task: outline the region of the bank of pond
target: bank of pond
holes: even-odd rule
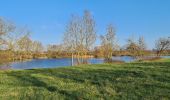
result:
[[[70,58],[57,58],[53,59],[33,59],[22,61],[17,61],[0,65],[0,69],[26,69],[43,68],[53,68],[67,66],[71,66],[72,64],[72,59]],[[122,63],[126,63],[135,61],[139,61],[142,60],[142,59],[129,56],[114,56],[112,57],[113,63],[115,62]],[[87,64],[100,64],[105,63],[105,59],[103,58],[86,58]],[[157,57],[143,57],[143,59],[151,60],[154,59],[152,60],[156,59],[160,59]],[[73,65],[77,65],[77,60],[75,57],[73,60]],[[162,56],[159,58],[170,58],[170,56]]]

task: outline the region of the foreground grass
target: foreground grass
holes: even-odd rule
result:
[[[4,100],[7,99],[12,100],[16,99],[25,100],[29,99],[32,100],[36,99],[37,100],[41,100],[45,99],[47,100],[54,99],[54,100],[61,99],[136,99],[140,99],[157,100],[164,99],[162,100],[170,99],[170,59],[157,62],[130,63],[124,64],[111,64],[89,65],[84,65],[76,67],[59,68],[53,69],[35,69],[29,70],[7,71],[0,71],[0,99]]]

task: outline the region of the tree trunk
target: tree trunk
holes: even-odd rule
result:
[[[74,60],[73,54],[72,52],[72,57],[71,66],[75,65],[73,64],[74,62],[73,58]]]

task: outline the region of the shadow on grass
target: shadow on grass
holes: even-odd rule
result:
[[[21,85],[22,86],[26,86],[24,87],[29,86],[42,87],[47,89],[47,90],[51,92],[55,92],[57,89],[56,88],[52,86],[47,86],[49,85],[35,77],[29,75],[31,74],[27,73],[29,74],[22,74],[21,72],[19,73],[11,73],[10,76],[12,76],[16,78],[19,82],[21,82],[20,86]]]
[[[115,69],[104,69],[89,69],[81,70],[81,71],[75,68],[73,69],[68,68],[50,69],[34,69],[26,70],[23,72],[21,71],[17,72],[8,72],[7,75],[14,77],[19,81],[21,86],[26,86],[24,87],[30,86],[41,87],[46,89],[50,92],[56,92],[62,95],[65,95],[68,99],[71,98],[78,99],[82,98],[83,94],[81,90],[79,91],[73,91],[61,89],[57,88],[59,87],[49,85],[48,82],[45,82],[38,78],[30,75],[33,74],[42,74],[51,77],[55,78],[54,79],[60,78],[64,79],[61,81],[65,82],[68,82],[68,80],[73,82],[81,84],[85,84],[88,80],[88,84],[96,86],[100,94],[105,94],[105,96],[109,96],[109,92],[108,95],[105,87],[108,87],[115,88],[116,92],[128,91],[132,90],[134,90],[130,92],[135,92],[138,90],[134,87],[137,87],[138,87],[138,89],[144,88],[148,89],[149,92],[151,87],[152,89],[153,87],[161,89],[169,89],[169,87],[165,85],[161,85],[161,84],[170,82],[169,76],[167,76],[163,75],[164,71],[165,70],[156,70],[158,74],[159,75],[156,75],[152,74],[152,69],[145,70],[148,68],[146,67],[152,66],[156,68],[158,67],[162,67],[166,70],[167,67],[169,67],[170,63],[166,62],[162,63],[134,63],[133,66],[134,70],[129,70],[130,67],[132,67],[131,64],[127,64],[127,67],[123,67]],[[154,82],[150,81],[147,83],[144,82],[147,80],[153,80]],[[135,86],[131,86],[131,84],[135,82]],[[139,66],[143,66],[147,68],[144,69]],[[162,82],[164,83],[159,84],[155,82]],[[136,69],[142,68],[139,70],[135,70],[135,66],[136,67]],[[123,88],[126,86],[130,86],[130,87]],[[145,93],[143,94],[147,95],[149,94]],[[55,81],[59,81],[57,80],[52,80]],[[165,72],[168,73],[169,71]]]

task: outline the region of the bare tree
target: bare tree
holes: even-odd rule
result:
[[[63,45],[62,44],[58,44],[56,45],[51,45],[52,52],[53,51],[58,52],[58,53],[63,51]]]
[[[6,36],[11,33],[15,30],[15,28],[14,24],[9,21],[4,19],[0,17],[0,49],[4,50],[6,50],[1,52],[0,50],[0,58],[3,63],[6,62],[10,61],[13,57],[13,53],[11,51],[7,51],[8,45],[8,41],[6,40]]]
[[[96,46],[94,49],[93,54],[95,58],[103,57],[104,56],[104,52],[103,49],[105,49],[101,46]]]
[[[6,19],[0,18],[0,45],[3,45],[4,44],[5,46],[6,42],[4,38],[5,35],[9,33],[14,31],[15,30],[15,26],[10,22],[5,20]]]
[[[83,40],[82,31],[81,26],[82,28],[81,21],[80,17],[73,15],[71,18],[70,22],[67,24],[63,39],[64,45],[68,52],[70,52],[72,55],[72,66],[73,64],[73,54],[77,53],[79,56],[81,48],[80,47],[82,44]]]
[[[85,41],[84,43],[86,50],[90,50],[93,44],[95,43],[96,39],[96,30],[95,25],[96,27],[95,21],[90,12],[86,10],[85,12],[84,10],[83,23],[83,29],[81,30],[85,30],[82,32],[84,33]]]
[[[6,41],[7,49],[11,51],[18,51],[18,46],[17,41],[19,40],[27,34],[27,32],[23,31],[26,29],[24,28],[16,28],[14,31],[9,33],[4,36],[4,40]]]
[[[20,38],[17,42],[19,49],[19,51],[21,51],[25,52],[30,53],[32,48],[32,41],[29,36],[30,32],[27,33],[27,34]]]
[[[101,37],[101,42],[102,40],[101,45],[103,49],[104,55],[104,56],[106,60],[111,60],[113,54],[114,46],[116,45],[115,42],[116,44],[115,39],[115,34],[116,36],[115,28],[110,24],[109,26],[108,24],[107,31],[106,35],[102,36]]]
[[[140,36],[138,42],[138,44],[140,48],[140,50],[146,50],[147,46],[146,45],[145,40],[143,36]]]
[[[57,45],[48,45],[47,47],[48,57],[50,58],[54,58],[63,56],[65,56],[61,54],[64,52],[63,47],[63,45],[61,44]]]
[[[165,51],[169,49],[170,49],[170,38],[159,38],[156,42],[155,46],[157,51],[157,55],[159,56]]]
[[[64,36],[64,39],[63,40],[66,47],[71,53],[72,51],[72,57],[73,59],[73,54],[76,54],[78,59],[77,58],[77,62],[78,64],[82,62],[83,61],[80,61],[79,57],[87,54],[87,53],[93,45],[95,43],[96,37],[95,22],[91,15],[89,11],[85,11],[84,14],[84,16],[82,18],[78,16],[73,15],[69,23],[67,24],[66,29]],[[83,60],[83,58],[81,57],[82,59],[81,60]]]
[[[139,56],[139,54],[140,48],[138,44],[134,39],[135,38],[131,37],[127,40],[127,44],[126,49],[130,54],[130,55],[135,57]]]
[[[94,44],[96,40],[96,24],[94,19],[90,12],[87,10],[83,12],[85,13],[84,14],[82,18],[82,24],[83,28],[82,26],[83,34],[82,32],[83,39],[83,43],[81,47],[82,47],[82,52],[85,52],[82,54],[86,56],[85,57],[82,57],[82,61],[83,63],[87,63],[87,61],[86,57],[87,53],[92,49]]]
[[[41,53],[43,50],[43,46],[41,42],[37,41],[33,41],[32,44],[32,52],[37,53]]]
[[[145,51],[147,48],[145,41],[143,36],[140,36],[138,40],[138,44],[140,51],[139,52],[140,54],[138,55],[143,56],[145,53]]]

